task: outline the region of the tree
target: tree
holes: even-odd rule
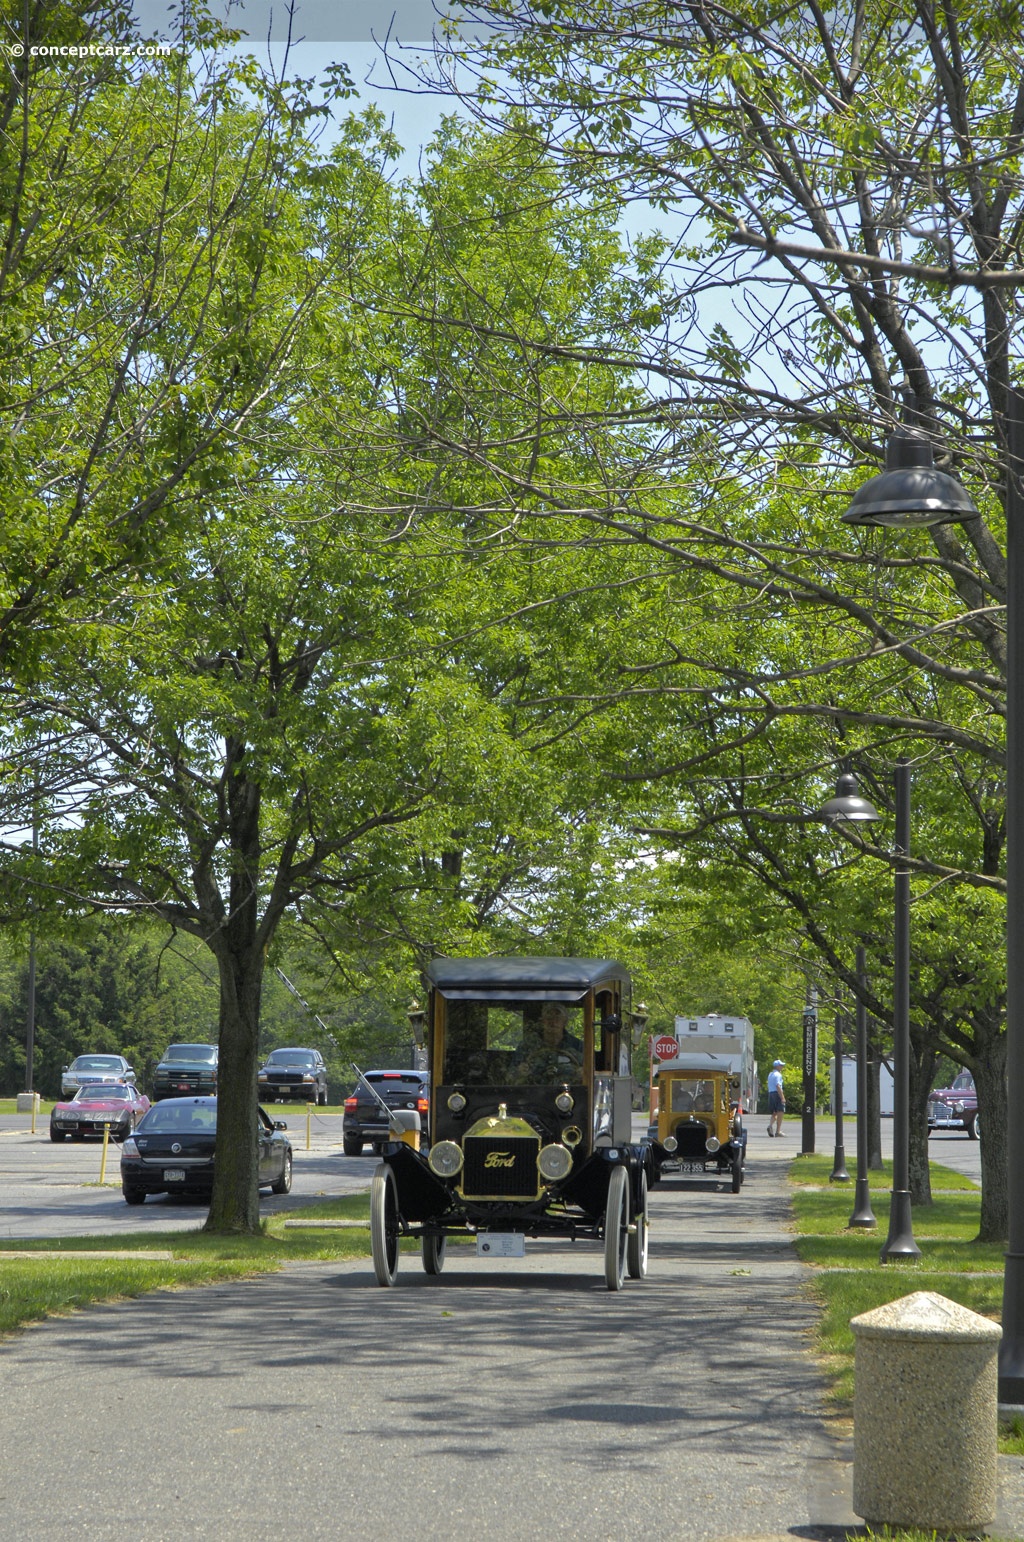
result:
[[[636,823],[678,849],[687,830],[726,862],[742,857],[798,916],[816,910],[820,837],[800,845],[798,884],[778,835],[823,802],[833,764],[848,759],[883,803],[894,756],[927,757],[928,786],[918,777],[917,863],[930,945],[915,988],[915,1016],[932,1044],[974,1070],[989,1130],[1004,1126],[1003,983],[983,954],[998,943],[1001,879],[1005,572],[1003,552],[1006,387],[1013,375],[1024,222],[1019,166],[1024,100],[1018,33],[1009,13],[911,0],[826,13],[812,3],[770,14],[760,5],[704,4],[486,0],[473,11],[495,25],[484,41],[439,59],[440,77],[483,117],[512,117],[526,138],[554,157],[577,188],[655,207],[668,233],[636,244],[637,273],[649,279],[649,303],[613,341],[562,354],[601,359],[649,390],[630,422],[645,457],[627,479],[557,490],[518,457],[516,487],[525,502],[561,496],[559,519],[573,506],[586,539],[639,542],[658,570],[651,583],[671,598],[628,679],[593,679],[579,710],[624,704],[663,726],[666,753],[619,772],[647,806]],[[933,442],[939,464],[966,479],[984,517],[917,537],[843,532],[826,510],[873,461],[904,410]],[[988,1141],[982,1235],[1006,1234],[1002,1143]],[[849,984],[853,936],[816,925],[807,936]],[[978,917],[976,949],[955,912],[965,902]],[[532,332],[523,347],[557,351],[558,343]],[[883,843],[867,843],[868,855],[891,863]],[[686,596],[688,627],[673,626]],[[866,935],[883,936],[880,911]]]
[[[219,1151],[208,1229],[253,1231],[259,1224],[253,1127],[263,976],[281,922],[298,909],[378,928],[399,895],[423,889],[422,872],[448,874],[471,825],[488,832],[475,846],[481,882],[490,885],[507,857],[500,838],[538,795],[543,825],[559,811],[554,772],[532,758],[537,745],[557,731],[550,714],[499,700],[510,663],[485,625],[478,647],[470,643],[492,610],[477,565],[462,558],[467,536],[461,518],[427,519],[442,486],[449,502],[471,481],[478,496],[502,496],[466,459],[438,455],[422,420],[512,424],[524,394],[501,389],[522,363],[505,343],[482,352],[438,347],[431,326],[412,333],[395,298],[411,288],[419,301],[447,258],[439,217],[382,176],[383,146],[372,117],[350,120],[327,157],[298,140],[272,228],[274,280],[249,336],[257,370],[306,287],[308,254],[315,253],[319,295],[290,341],[287,359],[222,451],[215,474],[181,526],[164,529],[157,560],[127,576],[71,638],[39,651],[31,677],[32,733],[46,741],[48,785],[65,791],[40,817],[40,855],[11,843],[4,871],[10,894],[30,883],[39,902],[152,915],[210,948],[219,981]],[[559,269],[565,278],[563,314],[587,316],[608,260],[598,250],[580,278],[574,260],[590,239],[586,218],[569,211],[541,230],[533,219],[507,223],[488,282],[532,305],[536,284]],[[505,174],[482,147],[448,135],[440,144],[434,178],[454,203],[487,179],[500,199]],[[203,335],[237,346],[234,289],[205,303]],[[570,475],[574,463],[549,427],[538,446]],[[528,395],[522,433],[537,437],[535,401]],[[562,252],[553,236],[575,229],[575,244]],[[537,583],[526,608],[550,602]],[[241,257],[263,263],[258,240]]]

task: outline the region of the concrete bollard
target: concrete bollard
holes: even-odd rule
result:
[[[997,1349],[1002,1331],[999,1325],[934,1292],[917,1292],[851,1319],[855,1348],[853,1511],[872,1526],[909,1527],[946,1532],[977,1530],[995,1519],[997,1492]]]

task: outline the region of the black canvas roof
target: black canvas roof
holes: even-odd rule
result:
[[[427,964],[426,973],[430,981],[443,992],[450,989],[504,990],[549,988],[560,990],[576,989],[581,993],[589,989],[596,989],[617,981],[630,984],[630,976],[624,965],[612,960],[579,958],[515,956],[509,957],[434,958]]]

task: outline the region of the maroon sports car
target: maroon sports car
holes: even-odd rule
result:
[[[88,1136],[102,1137],[105,1125],[109,1127],[111,1139],[121,1141],[134,1130],[136,1124],[150,1108],[150,1100],[133,1085],[126,1083],[107,1084],[81,1087],[71,1100],[56,1103],[50,1115],[50,1140],[56,1142],[64,1141],[69,1135],[75,1140],[81,1140]]]

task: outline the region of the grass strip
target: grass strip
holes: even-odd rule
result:
[[[878,1224],[875,1229],[847,1228],[853,1204],[852,1185],[829,1185],[830,1159],[822,1155],[796,1159],[790,1167],[797,1256],[816,1271],[808,1288],[822,1309],[817,1331],[817,1350],[830,1379],[831,1396],[838,1413],[848,1413],[854,1396],[854,1336],[849,1323],[855,1316],[920,1289],[935,1292],[997,1322],[1001,1315],[1004,1259],[1002,1245],[977,1242],[981,1197],[977,1187],[944,1167],[932,1163],[933,1204],[913,1209],[914,1236],[922,1255],[919,1261],[880,1264],[879,1255],[887,1234],[891,1170],[870,1174],[871,1200]],[[1010,1454],[1024,1454],[1024,1439],[1010,1434],[1000,1442],[1000,1449]]]

